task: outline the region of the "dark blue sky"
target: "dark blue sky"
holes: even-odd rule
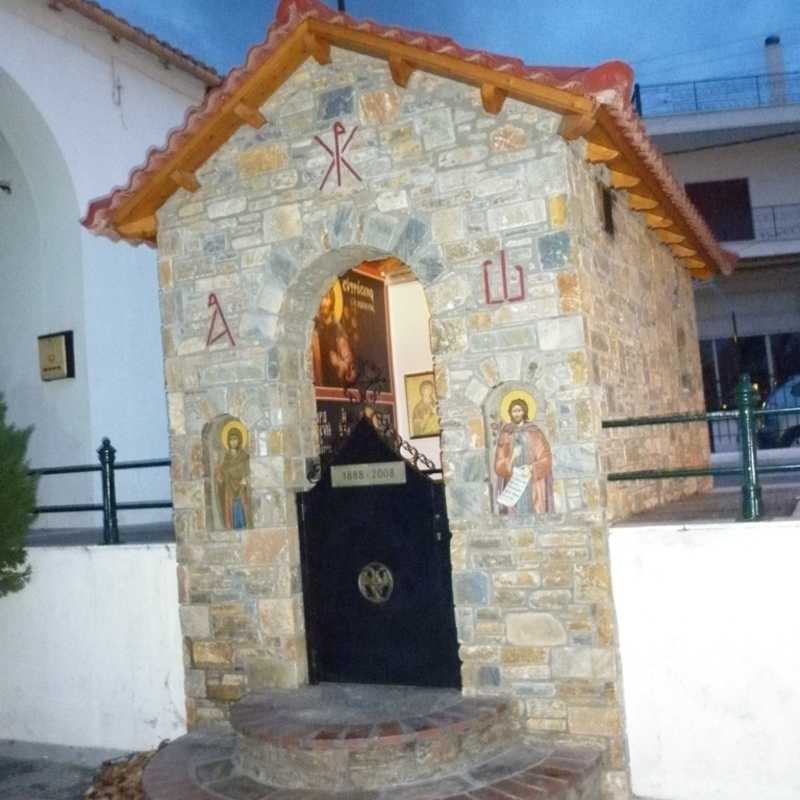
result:
[[[451,36],[464,45],[520,57],[530,64],[589,65],[618,57],[632,64],[641,83],[663,82],[763,72],[763,39],[772,32],[781,35],[787,68],[800,70],[800,0],[605,0],[346,0],[350,15]],[[100,0],[103,5],[224,72],[241,63],[248,48],[261,40],[274,15],[276,0]]]

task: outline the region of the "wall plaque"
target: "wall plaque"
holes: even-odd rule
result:
[[[38,336],[38,345],[41,380],[49,381],[75,377],[74,360],[73,335],[72,330]]]
[[[334,488],[396,484],[406,484],[405,462],[399,461],[394,461],[331,466],[331,483]]]

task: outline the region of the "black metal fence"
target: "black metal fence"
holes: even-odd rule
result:
[[[661,84],[636,85],[633,98],[634,105],[640,116],[647,117],[777,106],[800,103],[800,72],[787,72],[778,74],[764,74]]]
[[[610,473],[607,477],[609,481],[648,480],[713,476],[742,476],[742,520],[757,520],[763,516],[762,492],[760,482],[760,474],[788,473],[800,471],[800,463],[775,464],[759,467],[757,455],[756,418],[800,413],[800,407],[773,409],[756,409],[758,398],[748,374],[742,374],[736,386],[736,410],[642,417],[603,421],[602,427],[607,429],[666,424],[705,423],[727,420],[735,420],[739,429],[739,449],[741,457],[741,466],[662,469]]]
[[[172,507],[172,501],[144,501],[118,502],[116,498],[116,481],[115,474],[117,470],[129,470],[170,467],[171,459],[162,459],[116,462],[116,451],[108,438],[104,438],[100,447],[97,451],[99,463],[31,469],[30,474],[41,476],[99,472],[101,476],[102,496],[102,503],[69,504],[37,506],[35,510],[37,514],[85,512],[102,512],[103,528],[101,544],[120,544],[117,514],[119,510],[165,509]]]

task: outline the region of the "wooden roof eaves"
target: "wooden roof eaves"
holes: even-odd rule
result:
[[[149,235],[138,221],[151,217],[180,186],[170,177],[175,173],[192,174],[244,123],[234,110],[241,103],[256,110],[275,92],[308,57],[318,53],[319,41],[345,49],[403,64],[407,70],[419,69],[477,87],[493,86],[509,97],[566,115],[581,117],[594,112],[595,102],[590,98],[446,55],[428,51],[367,32],[354,30],[310,18],[303,21],[277,49],[244,83],[205,124],[192,134],[188,141],[147,180],[141,190],[114,210],[111,220],[117,232],[126,237],[124,229],[137,230],[137,239],[155,242],[155,230]]]
[[[135,225],[138,220],[154,216],[156,212],[180,186],[170,177],[175,173],[194,174],[246,121],[236,110],[240,105],[257,110],[310,55],[304,41],[308,26],[307,19],[297,27],[267,60],[232,94],[224,102],[208,121],[195,131],[179,149],[159,167],[155,175],[147,176],[143,187],[114,210],[112,220],[114,228],[124,236],[123,229],[126,225]],[[139,236],[143,240],[155,241],[155,230],[151,236]]]
[[[597,125],[594,136],[602,139],[617,151],[620,158],[633,167],[640,181],[635,188],[635,195],[652,197],[656,204],[651,208],[633,208],[658,235],[662,231],[673,235],[658,238],[672,249],[675,256],[683,261],[683,266],[689,270],[693,277],[703,279],[711,278],[715,272],[721,271],[717,263],[717,258],[708,249],[688,223],[685,212],[678,207],[664,190],[657,179],[647,170],[640,157],[630,145],[611,115],[601,106],[595,115]],[[674,245],[693,250],[699,255],[695,258],[687,259],[677,254],[669,240],[675,240]],[[658,218],[666,221],[670,224],[661,225],[657,222]],[[588,132],[587,137],[591,140],[593,134]]]
[[[562,114],[591,114],[596,104],[589,97],[553,87],[443,53],[433,52],[371,33],[337,25],[312,18],[309,21],[311,32],[323,38],[339,48],[392,60],[398,60],[412,69],[417,69],[479,88],[485,85],[495,86],[511,98]]]
[[[120,235],[152,243],[156,240],[156,212],[182,184],[175,175],[191,175],[246,122],[248,116],[241,113],[242,106],[257,115],[257,110],[311,56],[326,64],[330,45],[389,61],[393,79],[404,86],[413,71],[417,69],[476,87],[485,97],[488,86],[493,92],[564,115],[562,134],[568,139],[584,137],[601,161],[621,157],[625,164],[623,171],[623,191],[625,170],[637,177],[635,193],[655,200],[654,208],[634,208],[659,235],[694,277],[707,278],[717,271],[714,257],[695,234],[681,209],[676,206],[629,143],[613,118],[604,107],[591,98],[441,53],[436,53],[366,31],[361,31],[307,17],[220,107],[153,175],[147,176],[141,189],[115,209],[112,218],[113,227]],[[680,256],[693,250],[698,256]]]

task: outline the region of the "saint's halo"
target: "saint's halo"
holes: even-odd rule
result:
[[[233,430],[237,431],[239,433],[241,444],[241,449],[246,449],[248,442],[248,433],[246,427],[239,421],[234,419],[227,421],[223,427],[222,427],[220,436],[222,445],[226,450],[229,449],[228,440],[229,433]]]
[[[521,389],[517,389],[508,392],[501,400],[500,405],[500,417],[504,423],[511,422],[510,407],[512,402],[516,400],[521,400],[525,402],[528,408],[528,420],[531,421],[535,418],[537,411],[537,407],[536,402],[530,393]]]

